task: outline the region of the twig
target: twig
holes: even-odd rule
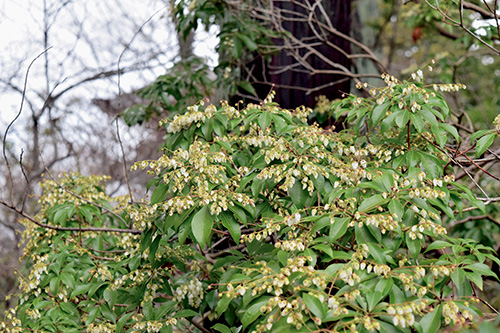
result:
[[[433,9],[439,12],[443,17],[443,21],[448,24],[462,29],[482,44],[498,55],[500,55],[500,50],[489,44],[479,36],[473,32],[464,25],[463,18],[463,0],[460,1],[460,6],[459,10],[460,16],[460,21],[455,20],[448,15],[447,13],[443,12],[436,0],[436,5],[432,5],[429,0],[425,0],[428,5]]]
[[[30,185],[30,181],[28,177],[27,176],[23,163],[23,157],[24,151],[25,150],[21,149],[21,153],[19,159],[20,166],[21,170],[26,182],[26,187],[24,195],[23,193],[23,198],[21,204],[21,210],[23,210],[29,191]]]
[[[454,223],[453,222],[453,226],[466,223],[470,221],[482,220],[483,219],[488,220],[500,226],[500,222],[492,218],[491,216],[487,215],[482,215],[480,216],[469,216],[466,218],[461,220]]]
[[[130,198],[130,202],[132,203],[135,201],[134,198],[129,179],[128,174],[127,166],[126,162],[125,153],[122,140],[121,139],[118,120],[118,117],[115,118],[116,131],[117,137],[121,151],[122,162],[122,166],[124,175],[128,190]],[[132,228],[133,222],[131,218],[129,227]]]
[[[141,32],[144,26],[148,23],[161,11],[168,6],[164,6],[151,15],[138,29],[122,51],[119,57],[117,64],[117,76],[118,96],[122,95],[121,94],[121,72],[120,67],[121,61],[123,56],[139,33]],[[133,193],[131,189],[126,162],[125,153],[119,130],[118,118],[115,118],[116,126],[116,131],[121,151],[122,157],[122,161],[123,171],[129,194],[130,198],[130,202],[135,202],[134,198]],[[130,221],[129,228],[132,228],[133,224],[132,218]]]

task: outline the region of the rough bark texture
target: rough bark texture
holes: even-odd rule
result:
[[[345,78],[345,76],[319,73],[324,70],[333,68],[317,55],[309,55],[310,49],[306,48],[296,49],[297,54],[292,54],[285,45],[280,52],[272,57],[271,62],[266,64],[259,58],[253,64],[253,74],[261,80],[275,84],[276,96],[275,101],[285,108],[293,108],[303,105],[311,107],[316,103],[315,98],[320,95],[324,95],[331,100],[340,97],[343,92],[349,92],[350,80],[345,80],[337,84],[328,86],[331,83]],[[323,17],[321,12],[307,13],[306,9],[295,2],[274,1],[274,6],[280,10],[283,17],[282,26],[285,30],[291,32],[296,39],[306,41],[316,49],[319,54],[325,55],[328,59],[350,69],[350,60],[325,42],[327,41],[338,46],[347,53],[350,53],[350,43],[346,40],[333,35],[324,36],[320,40],[315,34],[310,23],[302,20],[293,20],[295,12],[300,15],[315,15],[319,18]],[[321,2],[335,29],[347,35],[350,35],[351,19],[351,0],[327,0]],[[257,85],[257,91],[260,98],[264,98],[269,92],[269,85]],[[301,64],[297,66],[297,56],[303,57],[309,68]],[[284,40],[275,40],[276,45],[282,45]],[[325,88],[311,92],[310,90],[326,85]],[[277,70],[286,67],[291,69],[284,71]]]

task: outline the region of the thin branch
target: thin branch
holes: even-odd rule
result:
[[[449,24],[456,27],[460,27],[462,29],[482,44],[498,55],[500,55],[500,50],[489,44],[478,35],[473,32],[468,28],[465,25],[463,21],[463,0],[460,1],[460,7],[459,9],[460,17],[459,21],[453,19],[445,12],[440,8],[438,3],[436,0],[436,5],[432,5],[429,0],[425,0],[428,5],[433,9],[439,12],[443,17],[443,21],[447,24]]]
[[[122,163],[123,172],[126,182],[130,198],[130,202],[132,203],[135,201],[134,198],[129,179],[128,174],[127,165],[125,156],[125,152],[122,140],[121,139],[118,120],[118,117],[115,118],[116,131],[117,137],[121,151]],[[133,219],[130,219],[130,223],[129,227],[132,228],[133,224]]]
[[[500,17],[496,15],[492,8],[488,8],[491,10],[489,11],[475,4],[465,1],[463,1],[463,8],[469,9],[474,11],[480,14],[484,19],[488,18],[489,19],[499,19]],[[484,0],[485,5],[489,7],[489,5]]]
[[[23,157],[24,151],[25,150],[21,149],[21,153],[19,158],[20,168],[25,179],[26,183],[26,188],[24,192],[22,201],[21,206],[21,210],[23,210],[25,205],[26,200],[28,196],[30,185],[30,181],[26,173],[23,163]]]
[[[484,220],[488,220],[500,226],[500,221],[498,221],[493,218],[489,215],[483,215],[479,216],[469,216],[466,218],[461,220],[454,223],[453,222],[453,226],[466,223],[470,221]]]
[[[60,231],[70,231],[93,232],[113,232],[122,233],[141,234],[142,231],[135,229],[121,229],[117,228],[95,227],[88,227],[84,228],[74,227],[60,227],[44,223],[39,221],[33,217],[27,214],[13,205],[6,202],[0,199],[0,204],[12,210],[24,218],[39,226],[43,228]]]
[[[122,51],[119,57],[117,64],[117,75],[118,96],[122,95],[121,94],[121,73],[120,64],[123,56],[130,46],[134,40],[141,32],[144,26],[150,22],[158,13],[164,10],[168,6],[164,6],[151,15],[138,29]],[[116,127],[116,132],[120,147],[122,156],[122,161],[123,171],[129,194],[131,202],[135,202],[129,179],[123,143],[121,139],[119,129],[118,118],[115,119]],[[131,218],[129,226],[131,229],[133,225],[133,221]]]

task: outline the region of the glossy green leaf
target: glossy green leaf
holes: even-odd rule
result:
[[[190,309],[183,309],[181,310],[176,312],[176,313],[174,316],[174,318],[178,318],[191,317],[198,316],[199,314],[199,313]]]
[[[245,310],[241,319],[241,323],[243,324],[243,327],[246,327],[256,320],[261,314],[261,310],[262,306],[266,305],[271,297],[269,296],[262,296],[257,299],[253,301],[251,306]]]
[[[316,297],[309,294],[303,294],[302,297],[308,309],[317,317],[323,320],[325,316],[325,308],[323,303]]]
[[[398,114],[395,119],[396,125],[400,128],[402,128],[406,126],[409,120],[410,116],[410,112],[406,110],[401,110],[396,113]]]
[[[441,325],[442,313],[441,315],[442,307],[440,303],[433,311],[424,315],[420,321],[420,324],[424,333],[435,333],[440,329]]]
[[[349,218],[338,218],[336,217],[333,224],[330,224],[330,228],[329,237],[330,241],[333,242],[337,240],[343,236],[346,232],[348,227],[349,222]],[[328,221],[330,221],[330,218],[328,218]]]
[[[476,158],[480,157],[493,143],[496,137],[496,133],[492,133],[484,136],[477,141],[476,146],[476,155],[475,153]]]
[[[213,224],[214,222],[213,217],[210,213],[210,210],[208,206],[203,206],[194,216],[191,225],[192,232],[196,240],[200,245],[203,248],[210,238],[212,231]]]
[[[495,277],[496,276],[493,272],[490,267],[485,264],[481,263],[472,263],[474,264],[467,265],[463,267],[463,268],[480,274],[486,276],[491,276]]]
[[[258,120],[259,126],[260,126],[262,130],[264,130],[269,127],[270,127],[272,119],[271,114],[268,112],[264,112],[259,116]]]
[[[381,120],[385,117],[387,111],[391,105],[392,104],[389,100],[388,102],[383,103],[376,106],[373,110],[371,115],[372,123],[375,126],[379,124]]]
[[[376,259],[377,263],[383,264],[387,264],[386,263],[385,255],[382,249],[378,244],[374,243],[366,243],[366,244],[368,247],[369,251],[369,255]]]
[[[155,189],[151,197],[151,204],[153,205],[163,201],[167,199],[168,193],[168,187],[165,183],[161,182]]]
[[[226,333],[232,333],[231,331],[227,326],[220,323],[218,323],[213,326],[212,325],[212,329],[219,331],[217,332]]]
[[[452,246],[454,244],[448,243],[450,242],[439,240],[437,240],[432,243],[426,248],[425,253],[436,249],[441,249],[443,248]]]
[[[423,120],[421,116],[420,115],[416,113],[412,113],[410,116],[411,123],[413,124],[418,133],[422,133],[422,129],[423,130],[425,125]]]
[[[247,92],[251,94],[252,95],[256,96],[257,94],[255,90],[255,89],[250,82],[246,81],[240,81],[237,85],[242,88]]]
[[[239,244],[240,239],[241,235],[241,224],[237,223],[232,214],[231,214],[227,212],[222,212],[219,216],[223,225],[229,232],[236,244]]]
[[[376,195],[372,196],[371,196],[363,200],[358,208],[358,211],[363,212],[368,212],[378,206],[380,206],[384,204],[389,201],[388,199],[379,194]]]

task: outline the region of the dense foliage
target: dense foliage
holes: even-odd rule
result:
[[[19,305],[8,313],[1,329],[8,332],[34,331],[41,332],[166,332],[194,330],[227,332],[370,331],[434,332],[445,326],[466,327],[483,317],[476,290],[483,288],[483,278],[494,275],[487,264],[497,260],[492,249],[469,239],[449,237],[441,221],[444,216],[454,220],[471,206],[484,211],[484,204],[467,187],[455,182],[447,146],[461,141],[456,128],[446,123],[451,110],[439,92],[463,89],[464,85],[423,85],[420,70],[409,83],[384,74],[385,88],[366,88],[373,98],[350,96],[331,105],[332,112],[345,119],[346,129],[339,132],[306,123],[311,109],[284,110],[272,102],[272,94],[262,103],[239,108],[224,104],[220,107],[201,103],[188,108],[187,112],[161,122],[167,133],[163,156],[156,160],[137,162],[133,168],[149,169],[151,196],[146,201],[129,203],[127,197],[107,197],[102,178],[70,174],[44,182],[40,212],[33,221],[25,220],[25,254],[30,275],[20,277]],[[496,117],[495,129],[474,134],[476,156],[482,155],[500,133],[500,117]]]

